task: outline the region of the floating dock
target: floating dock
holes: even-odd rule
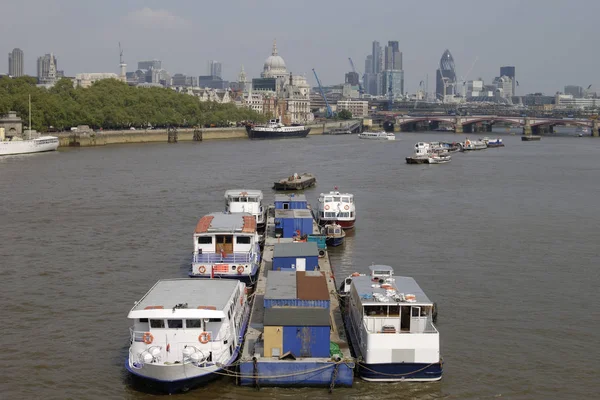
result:
[[[312,174],[304,173],[299,175],[295,174],[287,178],[274,182],[273,190],[300,190],[314,186],[316,183],[316,178]]]
[[[327,252],[318,259],[318,267],[314,262],[313,253],[308,250],[306,258],[296,258],[293,265],[286,262],[286,257],[279,259],[277,271],[273,271],[274,250],[277,244],[292,243],[296,240],[278,230],[276,239],[276,209],[272,206],[268,208],[265,245],[249,323],[239,364],[238,383],[244,386],[277,386],[281,387],[298,386],[326,386],[331,390],[336,386],[353,386],[355,362],[352,357],[346,336],[332,268]],[[313,234],[319,234],[319,227],[313,218]],[[286,256],[291,250],[287,244],[282,255]],[[269,271],[275,284],[268,284]],[[319,285],[308,283],[313,278]],[[310,241],[302,244],[314,245]],[[306,269],[302,273],[295,269]]]

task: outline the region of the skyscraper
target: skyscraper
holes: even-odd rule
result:
[[[208,61],[208,66],[207,71],[208,75],[217,77],[222,78],[222,66],[221,62],[214,60],[210,60],[212,61]]]
[[[162,69],[162,62],[163,61],[154,59],[154,60],[139,61],[138,64],[138,69],[141,70],[152,70],[150,69],[158,70]]]
[[[373,64],[372,69],[372,73],[378,74],[381,73],[382,69],[382,50],[380,45],[378,41],[373,41],[372,46],[372,60]]]
[[[388,41],[388,45],[385,47],[384,70],[382,74],[382,94],[387,94],[391,91],[394,98],[402,96],[404,92],[404,73],[402,69],[402,54],[399,50],[399,41]]]
[[[447,48],[440,59],[439,68],[436,72],[436,94],[438,99],[445,101],[444,95],[448,96],[455,94],[456,78],[455,67],[453,58],[449,50]]]
[[[14,48],[12,52],[8,54],[9,70],[9,75],[15,77],[19,77],[24,75],[24,54],[22,50],[18,48]]]
[[[517,83],[516,78],[516,74],[515,67],[513,66],[504,66],[500,68],[500,76],[507,76],[511,78],[512,80],[512,93],[513,97],[515,95],[516,83]]]

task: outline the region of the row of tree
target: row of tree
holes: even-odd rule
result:
[[[74,88],[71,79],[62,79],[49,89],[36,86],[35,78],[27,77],[0,79],[0,115],[6,114],[10,110],[16,111],[23,121],[27,121],[29,112],[28,99],[31,94],[31,110],[32,128],[44,132],[53,128],[59,131],[80,125],[88,125],[95,129],[127,129],[131,127],[142,128],[152,126],[157,128],[171,126],[182,127],[205,126],[227,126],[232,122],[248,121],[261,122],[265,121],[265,117],[247,108],[238,108],[233,104],[221,104],[213,102],[200,102],[198,98],[163,88],[141,88],[133,87],[114,79],[109,79],[98,81],[88,88]]]

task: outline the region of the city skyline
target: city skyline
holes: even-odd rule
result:
[[[552,94],[567,85],[593,86],[591,90],[600,91],[600,80],[594,66],[600,61],[600,55],[590,50],[594,48],[594,13],[600,10],[600,4],[588,0],[570,4],[550,4],[532,0],[526,3],[510,0],[503,2],[501,8],[488,6],[472,0],[457,1],[452,4],[402,4],[394,2],[382,2],[368,8],[361,7],[359,2],[331,2],[315,7],[316,2],[309,1],[298,4],[262,3],[256,6],[240,1],[231,1],[224,5],[214,3],[202,4],[185,0],[172,4],[154,1],[135,1],[124,4],[113,0],[83,6],[71,0],[48,0],[43,7],[34,6],[40,1],[26,0],[2,6],[6,16],[29,15],[18,24],[4,24],[0,29],[0,50],[7,54],[15,47],[25,52],[24,74],[36,76],[36,58],[49,52],[58,56],[67,76],[82,72],[118,72],[119,56],[118,42],[122,43],[125,62],[131,72],[139,60],[160,59],[171,74],[180,73],[193,76],[203,75],[208,61],[217,59],[228,68],[223,79],[235,81],[242,63],[249,78],[258,77],[273,40],[277,39],[279,52],[285,59],[290,72],[306,76],[311,86],[317,85],[310,71],[314,68],[325,85],[343,83],[345,73],[349,72],[348,57],[353,58],[362,76],[363,59],[371,52],[372,41],[379,41],[383,47],[388,40],[398,41],[403,57],[405,92],[414,93],[421,81],[429,78],[429,92],[433,91],[440,54],[447,48],[453,53],[458,77],[462,77],[477,57],[478,61],[466,80],[481,78],[490,84],[501,66],[514,66],[518,69],[519,94],[538,92]],[[244,21],[255,21],[267,17],[270,29],[252,29]],[[214,18],[195,18],[201,15],[218,15],[227,12],[227,22]],[[387,15],[401,15],[400,22],[390,17],[390,24],[384,23]],[[466,9],[473,18],[464,17]],[[6,64],[0,72],[8,73]],[[307,18],[291,18],[302,14]]]

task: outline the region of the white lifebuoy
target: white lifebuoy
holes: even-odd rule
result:
[[[345,205],[344,208],[345,210],[349,210],[350,206],[349,208],[349,205]]]
[[[204,272],[205,274],[206,270],[205,266],[200,266],[199,269],[199,273],[203,274]]]
[[[330,208],[330,206],[329,205],[325,205],[324,209],[327,210],[331,209]]]

